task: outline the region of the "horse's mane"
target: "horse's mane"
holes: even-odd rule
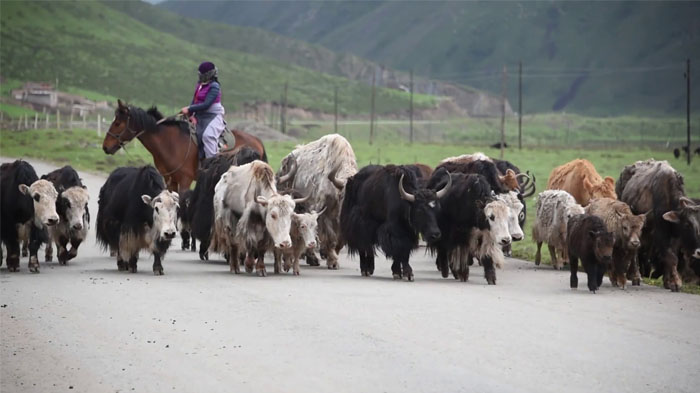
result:
[[[129,106],[129,113],[134,124],[134,128],[142,129],[150,133],[154,133],[158,132],[158,126],[157,122],[162,120],[165,118],[155,105],[145,111],[141,108],[133,106]],[[189,126],[186,122],[175,119],[166,119],[159,124],[174,126],[179,126],[181,132],[189,135]]]

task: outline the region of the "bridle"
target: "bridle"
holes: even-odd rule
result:
[[[131,117],[131,112],[127,115],[126,126],[123,131],[118,134],[113,133],[108,130],[106,134],[116,139],[120,146],[124,151],[128,153],[125,147],[127,143],[137,138],[146,132],[145,128],[144,130],[137,132],[132,129],[129,124]],[[177,167],[170,171],[160,175],[168,180],[169,176],[173,174],[182,168],[186,162],[189,157],[191,149],[192,142],[188,140],[188,147],[185,156],[183,160]],[[133,135],[131,139],[124,141],[121,137],[128,131],[132,135]]]
[[[126,122],[126,126],[123,131],[118,134],[113,133],[108,130],[106,134],[116,139],[119,144],[119,147],[126,151],[126,144],[133,140],[137,138],[145,132],[145,129],[139,132],[134,131],[129,124],[131,116],[129,112]],[[122,140],[122,136],[128,131],[132,135],[133,135],[131,139],[127,140]]]

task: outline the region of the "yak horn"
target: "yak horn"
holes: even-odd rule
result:
[[[534,174],[533,173],[530,177],[530,181],[523,191],[523,196],[524,198],[532,196],[536,191],[536,179]]]
[[[292,155],[290,159],[291,159],[291,166],[288,173],[282,176],[278,179],[278,184],[281,184],[286,182],[290,180],[295,174],[297,170],[297,165],[296,158]]]
[[[403,186],[403,184],[404,174],[402,174],[400,178],[400,180],[398,186],[401,198],[410,202],[414,202],[415,200],[415,196],[406,192]]]
[[[324,206],[320,211],[316,212],[316,215],[319,216],[323,214],[325,212],[327,208],[327,206]]]
[[[310,194],[305,197],[293,199],[293,200],[295,203],[296,204],[300,204],[304,203],[310,199],[311,195]]]
[[[436,192],[436,195],[438,199],[439,199],[445,196],[451,187],[452,185],[452,180],[451,175],[448,170],[447,172],[448,180],[447,184],[439,191]]]
[[[334,169],[328,174],[328,178],[331,182],[337,189],[342,190],[345,186],[345,184],[340,180],[336,178],[336,175],[339,169],[339,167],[338,167]]]

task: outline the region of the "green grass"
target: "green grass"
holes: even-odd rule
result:
[[[681,292],[693,294],[700,295],[700,285],[697,285],[684,283],[681,288]],[[663,288],[663,278],[655,279],[647,278],[643,278],[643,282],[649,285],[652,285]]]
[[[78,169],[107,173],[119,166],[152,164],[152,157],[139,142],[128,144],[128,153],[119,153],[113,156],[106,156],[101,149],[103,136],[99,137],[91,130],[32,130],[23,132],[0,131],[0,152],[2,156],[36,158],[62,164],[69,163]],[[538,192],[544,190],[550,172],[555,167],[576,158],[584,158],[593,162],[601,176],[611,176],[616,179],[624,166],[636,161],[650,158],[669,159],[670,152],[636,148],[628,149],[601,149],[595,150],[548,148],[526,148],[521,151],[507,148],[505,159],[536,175]],[[402,164],[420,162],[434,167],[445,157],[477,151],[482,151],[491,156],[498,157],[499,151],[478,146],[462,144],[408,144],[388,135],[378,138],[375,144],[371,145],[363,138],[350,138],[360,168],[370,163],[389,164]],[[536,245],[531,239],[532,227],[534,220],[534,197],[526,200],[528,215],[525,230],[525,240],[513,244],[513,255],[527,260],[534,260]],[[700,159],[695,159],[690,166],[671,158],[669,162],[684,176],[687,195],[700,198]],[[270,164],[277,170],[282,158],[290,152],[297,143],[293,142],[265,142]],[[548,252],[544,251],[543,263],[550,264]]]
[[[5,113],[8,117],[13,118],[17,118],[21,116],[27,115],[32,116],[37,112],[33,110],[21,106],[4,103],[0,103],[0,112]]]
[[[88,92],[88,97],[112,100],[116,97],[145,106],[155,103],[172,108],[178,108],[190,102],[197,76],[196,66],[205,59],[213,61],[219,68],[224,104],[229,112],[242,108],[243,103],[279,101],[285,83],[289,83],[288,100],[290,106],[328,112],[332,112],[334,88],[338,86],[340,95],[343,99],[339,112],[349,114],[367,114],[370,110],[369,102],[371,87],[360,83],[299,67],[256,55],[192,43],[155,29],[102,3],[92,1],[78,2],[19,2],[5,1],[0,4],[0,53],[2,77],[14,80],[55,81],[58,77],[60,89],[82,93]],[[377,92],[377,113],[394,112],[408,107],[409,94],[394,90],[379,88]],[[436,105],[437,97],[417,95],[415,99],[417,108],[428,108]]]

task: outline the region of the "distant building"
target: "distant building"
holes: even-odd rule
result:
[[[26,82],[22,88],[13,90],[11,93],[12,97],[23,104],[29,104],[37,109],[42,108],[58,109],[62,111],[75,113],[79,116],[86,115],[99,110],[109,110],[110,108],[106,101],[102,101],[96,102],[79,95],[56,91],[53,84],[44,82]]]

